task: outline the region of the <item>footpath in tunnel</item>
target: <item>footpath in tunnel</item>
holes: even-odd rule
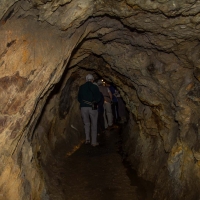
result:
[[[100,145],[95,147],[83,144],[75,151],[71,154],[69,154],[64,146],[60,146],[55,155],[56,160],[52,162],[50,161],[46,168],[48,179],[50,198],[52,200],[128,200],[151,200],[153,191],[152,184],[138,178],[135,172],[123,162],[122,156],[119,152],[121,147],[120,133],[119,135],[120,128],[108,131],[103,135],[99,136]]]

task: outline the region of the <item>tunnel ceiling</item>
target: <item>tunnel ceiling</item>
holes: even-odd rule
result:
[[[155,198],[160,199],[183,199],[184,195],[189,199],[194,199],[199,196],[198,187],[200,180],[199,168],[200,164],[199,126],[200,70],[200,42],[200,1],[195,0],[56,0],[0,0],[0,7],[0,102],[0,141],[1,147],[0,156],[2,161],[0,186],[5,191],[7,199],[28,199],[30,191],[34,199],[45,198],[46,193],[43,175],[39,168],[38,156],[42,154],[43,163],[48,155],[44,150],[41,140],[47,145],[51,138],[51,143],[49,149],[53,148],[58,138],[64,137],[63,132],[54,135],[55,126],[59,127],[71,126],[71,117],[75,119],[78,112],[78,103],[71,100],[76,98],[76,93],[71,93],[70,87],[77,91],[80,84],[84,82],[88,70],[115,83],[130,112],[130,120],[126,130],[126,136],[125,149],[133,166],[137,169],[139,175],[155,183]],[[67,113],[62,113],[63,121],[55,119],[57,107],[53,105],[65,105],[65,101],[73,107],[67,106]],[[15,186],[12,188],[8,176],[15,180]],[[70,93],[69,98],[63,95],[63,91]],[[166,182],[165,189],[161,186],[165,178]],[[59,102],[60,94],[64,102]],[[186,191],[193,191],[189,195]],[[39,132],[43,133],[36,138]],[[72,112],[73,108],[77,112]]]
[[[80,59],[94,53],[103,57],[111,57],[116,60],[115,58],[123,56],[123,53],[126,52],[126,59],[130,59],[127,53],[133,50],[137,52],[143,52],[149,55],[157,51],[172,54],[187,67],[194,65],[198,65],[198,52],[197,54],[199,35],[199,1],[192,0],[184,1],[156,1],[152,0],[146,1],[90,1],[19,1],[8,0],[10,1],[1,1],[1,21],[5,24],[8,20],[31,19],[43,24],[47,29],[53,27],[61,32],[56,33],[62,37],[66,37],[66,41],[71,38],[74,32],[80,29],[79,40],[77,40],[72,48],[79,47],[80,43],[84,43],[81,47],[82,50]],[[106,59],[110,65],[115,65],[112,60]],[[116,51],[111,56],[107,51]]]
[[[65,31],[71,29],[76,29],[88,21],[95,23],[94,27],[99,29],[104,28],[108,30],[101,30],[101,34],[112,32],[115,39],[121,40],[122,43],[130,43],[134,46],[140,46],[146,48],[157,49],[162,51],[178,53],[180,57],[187,53],[188,47],[195,47],[199,37],[199,1],[192,0],[184,1],[171,1],[167,0],[159,1],[154,0],[144,1],[97,1],[27,1],[16,1],[10,0],[8,1],[1,1],[1,14],[2,22],[6,22],[8,19],[15,18],[17,19],[22,18],[32,17],[39,22],[46,22],[50,25],[55,26],[57,30]],[[101,40],[106,41],[106,37]],[[134,40],[135,36],[138,38]],[[124,41],[125,38],[127,42]]]

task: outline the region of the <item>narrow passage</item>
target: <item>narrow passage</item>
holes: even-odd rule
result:
[[[131,177],[132,181],[128,175],[128,169],[123,163],[122,157],[119,153],[120,144],[119,129],[108,131],[103,135],[99,136],[100,146],[95,147],[83,144],[72,154],[68,155],[64,146],[60,146],[59,150],[56,154],[56,162],[50,162],[46,167],[48,178],[50,196],[50,200],[152,200],[151,193],[146,193],[146,188],[142,186],[138,181],[138,177]]]

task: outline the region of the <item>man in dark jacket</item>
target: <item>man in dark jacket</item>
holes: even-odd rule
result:
[[[91,144],[92,146],[96,146],[100,144],[97,141],[97,126],[98,114],[98,110],[93,110],[92,107],[93,102],[99,103],[98,102],[100,101],[101,97],[101,95],[98,86],[97,86],[93,84],[94,78],[91,74],[88,74],[86,77],[86,83],[80,86],[78,94],[78,100],[80,104],[81,110],[81,114],[83,119],[86,137],[86,142],[84,143],[89,144],[90,142],[90,123],[91,125],[91,135],[92,139]]]

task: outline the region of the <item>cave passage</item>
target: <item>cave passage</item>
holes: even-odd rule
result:
[[[190,200],[200,200],[200,114],[199,110],[200,98],[200,0],[194,0],[87,0],[64,0],[60,1],[52,0],[0,0],[0,141],[1,146],[0,155],[0,200],[25,200],[102,199],[123,199]],[[89,72],[97,79],[102,76],[105,81],[114,83],[125,103],[128,111],[128,120],[118,128],[99,136],[102,144],[96,148],[84,145],[84,129],[77,97],[79,87],[85,82],[85,77]]]
[[[124,125],[120,125],[118,129],[107,130],[105,133],[98,136],[99,146],[95,147],[81,143],[69,151],[67,148],[65,143],[60,144],[54,151],[54,161],[52,158],[48,160],[47,165],[43,168],[46,171],[48,187],[50,199],[62,200],[66,199],[79,200],[120,200],[126,199],[127,200],[153,200],[153,184],[138,177],[135,171],[131,168],[130,163],[126,160],[126,156],[122,149],[122,139],[120,135],[121,130],[125,124]]]
[[[82,68],[71,74],[69,78],[65,83],[64,79],[70,71],[67,71],[64,78],[54,89],[48,99],[37,126],[38,127],[43,126],[45,116],[48,115],[47,110],[52,110],[53,107],[58,107],[58,105],[51,103],[55,96],[60,92],[60,99],[55,103],[59,103],[59,115],[55,115],[55,120],[66,119],[65,123],[49,128],[54,132],[51,134],[58,134],[61,130],[65,130],[64,133],[66,138],[56,144],[53,151],[49,154],[46,162],[41,164],[47,186],[47,192],[49,195],[50,199],[62,200],[66,199],[83,200],[91,200],[95,199],[100,200],[120,200],[124,199],[131,200],[149,200],[153,199],[153,193],[154,187],[152,183],[138,177],[136,172],[132,168],[126,157],[126,153],[123,149],[123,135],[128,124],[129,113],[127,109],[127,121],[122,123],[118,122],[115,123],[115,129],[107,130],[104,133],[98,134],[98,141],[101,145],[94,147],[90,145],[85,145],[85,138],[82,119],[77,125],[75,120],[80,119],[80,113],[79,104],[77,101],[78,88],[81,84],[78,78],[80,76],[83,80],[86,73],[92,73],[95,78],[95,82],[102,80],[108,83],[104,78],[98,74],[98,71],[89,70]],[[49,141],[51,144],[51,139],[49,135]],[[72,102],[76,102],[73,107]],[[35,133],[37,136],[37,128],[36,129]],[[109,84],[113,84],[111,81]]]

